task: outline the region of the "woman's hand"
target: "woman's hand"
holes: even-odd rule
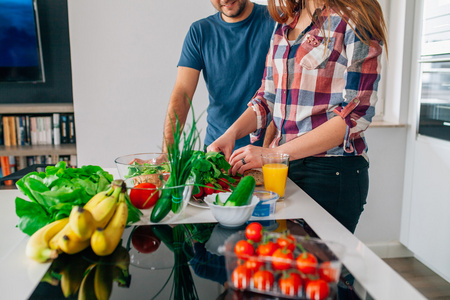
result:
[[[276,150],[273,148],[265,148],[252,145],[248,145],[238,149],[234,151],[230,158],[229,162],[231,166],[230,171],[233,177],[237,172],[242,174],[247,170],[257,168],[262,168],[262,159],[260,155],[273,152]]]
[[[235,139],[232,135],[225,133],[206,148],[208,152],[212,151],[222,153],[224,154],[226,160],[229,161],[231,155],[235,145]]]

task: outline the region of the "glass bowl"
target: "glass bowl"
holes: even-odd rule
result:
[[[153,182],[163,178],[166,182],[170,174],[170,166],[168,162],[168,157],[166,153],[136,153],[138,154],[133,154],[121,156],[115,159],[115,163],[119,174],[120,179],[126,179],[136,177],[142,182]]]
[[[173,222],[181,216],[191,198],[194,184],[194,180],[193,177],[188,178],[185,184],[177,186],[171,187],[166,186],[166,181],[164,177],[160,177],[160,185],[157,185],[153,188],[142,188],[135,186],[141,182],[139,177],[132,177],[124,180],[130,200],[133,205],[136,203],[135,198],[136,198],[135,194],[148,195],[145,197],[152,197],[156,196],[158,200],[162,193],[170,193],[172,197],[172,208],[168,214],[158,223],[168,224]],[[148,208],[142,208],[135,205],[142,213],[140,220],[140,224],[155,224],[150,219],[150,218],[154,205]]]

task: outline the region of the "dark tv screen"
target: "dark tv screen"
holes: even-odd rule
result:
[[[0,82],[44,82],[44,74],[40,41],[38,17],[35,0],[0,0]]]

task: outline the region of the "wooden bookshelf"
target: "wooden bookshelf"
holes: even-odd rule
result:
[[[76,155],[76,144],[62,144],[58,145],[26,145],[8,146],[0,145],[0,156],[13,156],[18,157],[22,164],[27,156],[46,156],[50,155],[55,163],[59,160],[59,156],[66,155]],[[38,103],[36,104],[0,104],[0,115],[29,114],[33,114],[40,115],[38,114],[67,113],[74,113],[74,108],[72,103]]]

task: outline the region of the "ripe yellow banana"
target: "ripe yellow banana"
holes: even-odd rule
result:
[[[62,251],[68,254],[74,254],[80,252],[88,247],[90,243],[90,239],[84,240],[85,241],[80,240],[76,234],[69,228],[62,238],[58,240],[58,248]]]
[[[96,227],[96,222],[90,211],[80,206],[74,206],[70,214],[69,219],[69,223],[70,227],[74,233],[81,240],[86,240],[90,238],[92,234]]]
[[[100,261],[97,265],[95,273],[94,286],[95,294],[98,300],[107,300],[110,296],[113,288],[114,270],[115,266],[110,264],[105,261]]]
[[[82,281],[80,286],[78,296],[78,300],[89,300],[96,299],[95,292],[94,282],[96,265],[94,265],[90,268],[89,268],[85,275],[85,276]]]
[[[49,247],[49,242],[51,238],[64,228],[64,227],[68,222],[68,217],[60,220],[55,221],[41,228],[32,235],[27,243],[26,249],[26,253],[27,257],[31,258],[39,262],[45,262],[51,259],[55,259],[58,255],[57,251]]]
[[[95,227],[100,227],[102,228],[106,226],[115,212],[119,195],[121,192],[121,188],[115,186],[113,193],[98,203],[96,206],[89,210],[91,213],[95,221]]]
[[[50,239],[49,243],[49,247],[54,250],[58,251],[59,254],[61,251],[59,248],[58,244],[59,242],[62,238],[70,229],[70,226],[68,221],[67,223],[62,230],[61,230],[55,235]]]
[[[103,191],[98,193],[91,198],[84,206],[85,209],[90,210],[107,197],[110,196],[114,189],[115,188],[111,186],[107,191]]]
[[[101,256],[105,256],[111,254],[115,250],[121,239],[123,232],[125,228],[128,215],[128,208],[125,199],[125,193],[120,193],[119,202],[116,211],[108,224],[105,228],[97,228],[93,234],[91,238],[91,247],[95,254]]]

